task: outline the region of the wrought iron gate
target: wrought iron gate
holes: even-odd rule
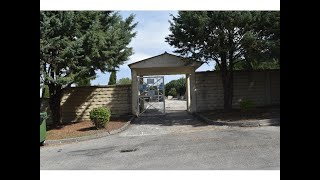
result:
[[[139,115],[147,115],[164,114],[165,112],[165,95],[164,80],[164,76],[147,76],[143,77],[137,77],[138,79],[138,94],[139,92],[138,99],[138,103]]]

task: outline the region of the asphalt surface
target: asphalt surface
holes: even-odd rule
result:
[[[160,170],[190,170],[194,169],[213,170],[257,170],[280,169],[280,126],[246,128],[244,127],[232,127],[207,125],[189,114],[183,113],[171,113],[164,116],[146,116],[135,120],[126,131],[118,134],[92,140],[62,145],[48,146],[40,148],[40,170],[108,170],[115,169],[119,170],[126,169],[132,170],[136,169],[143,170],[149,169]]]
[[[165,102],[145,102],[144,105],[145,109],[144,114],[150,115],[149,114],[153,115],[157,114],[161,114],[165,111],[166,113],[170,113],[180,111],[186,111],[187,109],[187,101],[185,100],[170,99],[166,99]],[[165,110],[164,108],[165,106]]]

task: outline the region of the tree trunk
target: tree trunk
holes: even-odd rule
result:
[[[232,110],[233,90],[233,71],[222,70],[221,73],[222,81],[223,85],[224,99],[224,109],[227,113],[228,112]]]
[[[53,84],[49,84],[49,91],[50,95],[49,104],[51,112],[53,123],[54,127],[55,126],[61,125],[61,114],[60,107],[62,92],[61,86],[58,86]]]
[[[233,97],[233,70],[231,70],[230,72],[229,70],[228,77],[228,82],[227,86],[228,90],[228,100],[227,105],[228,103],[228,108],[226,109],[230,110],[232,109]]]
[[[45,90],[45,88],[42,88],[42,95],[40,99],[40,108],[41,110],[41,106],[43,102]]]

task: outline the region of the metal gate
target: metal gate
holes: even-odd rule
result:
[[[165,95],[164,80],[164,76],[145,76],[143,77],[137,77],[138,79],[138,102],[139,115],[150,115],[161,114],[165,114]]]

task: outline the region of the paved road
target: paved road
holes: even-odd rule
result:
[[[166,116],[158,117],[145,117],[137,120],[125,131],[119,134],[93,140],[63,145],[51,146],[40,148],[40,169],[70,170],[73,169],[81,170],[94,169],[100,170],[119,169],[162,169],[166,170],[177,169],[213,169],[217,170],[230,169],[248,170],[261,169],[280,169],[280,127],[263,127],[251,128],[237,127],[209,126],[199,121],[192,116],[184,113],[173,113]],[[136,149],[132,152],[122,152]]]
[[[145,102],[144,105],[145,109],[146,107],[146,112],[145,110],[144,114],[149,114],[149,113],[154,115],[156,112],[156,114],[160,114],[163,113],[164,107],[165,105],[165,112],[170,113],[172,112],[183,111],[187,110],[187,101],[185,100],[175,100],[171,99],[171,100],[166,99],[165,102]]]
[[[170,100],[166,99],[165,102],[165,104],[166,112],[175,111],[187,110],[187,101],[185,100]]]

